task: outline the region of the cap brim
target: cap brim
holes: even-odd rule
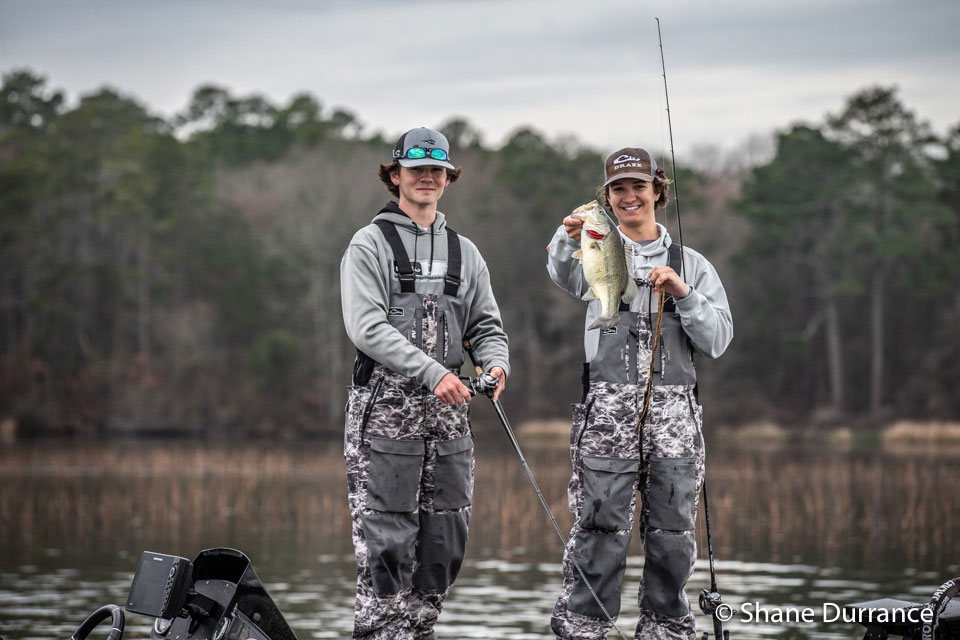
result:
[[[603,184],[601,188],[605,187],[618,180],[628,178],[637,179],[648,182],[653,182],[654,178],[652,175],[639,172],[624,172],[616,174],[610,178]]]
[[[456,169],[452,164],[446,161],[441,161],[431,158],[412,159],[406,158],[397,160],[401,166],[409,168],[420,166],[440,166],[452,170]]]

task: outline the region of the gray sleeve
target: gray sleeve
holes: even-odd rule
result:
[[[352,243],[344,253],[341,263],[341,296],[344,324],[349,339],[362,352],[392,370],[415,379],[431,391],[448,372],[440,363],[428,356],[410,342],[390,324],[387,318],[389,296],[384,271],[376,253],[372,248]]]
[[[709,358],[716,358],[723,354],[733,337],[732,317],[724,288],[714,267],[704,258],[698,254],[688,254],[688,259],[696,260],[695,281],[684,298],[675,300],[676,308],[680,316],[682,328],[699,354]]]
[[[586,288],[582,270],[582,263],[579,259],[573,258],[572,254],[580,248],[580,242],[569,237],[561,224],[552,238],[547,248],[548,254],[547,267],[548,273],[553,282],[572,295],[580,298],[585,292]]]
[[[464,334],[473,347],[477,356],[485,371],[489,372],[494,366],[500,366],[508,377],[510,373],[508,339],[503,327],[500,312],[492,291],[487,266],[478,255],[478,266],[477,277],[472,297],[468,302],[468,312]]]

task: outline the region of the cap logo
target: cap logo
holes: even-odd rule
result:
[[[637,162],[642,162],[642,159],[626,154],[622,154],[613,161],[614,165],[632,161]]]
[[[427,144],[434,145],[436,144],[435,140],[431,139],[425,139],[423,142]]]

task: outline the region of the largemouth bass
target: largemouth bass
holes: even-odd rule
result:
[[[583,296],[584,300],[599,299],[601,306],[601,316],[587,328],[607,329],[616,326],[619,321],[619,304],[621,300],[628,303],[637,295],[637,286],[630,274],[632,263],[632,252],[625,245],[617,229],[595,200],[574,210],[571,215],[583,220],[581,235],[581,249],[574,253],[573,257],[582,261],[583,274],[590,288]]]

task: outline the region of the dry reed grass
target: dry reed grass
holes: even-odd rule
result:
[[[0,449],[0,545],[14,549],[39,545],[92,547],[124,541],[129,547],[196,550],[205,546],[278,545],[299,553],[350,553],[350,526],[342,456],[337,447],[266,448],[253,446],[208,449],[194,444],[157,446],[144,452],[134,447],[82,448],[23,447]],[[799,453],[789,444],[778,451],[710,450],[708,474],[714,543],[718,557],[763,560],[806,558],[815,563],[859,565],[894,558],[910,566],[933,566],[960,558],[960,493],[952,490],[956,462],[942,457],[912,457],[844,453],[827,446]],[[504,550],[525,547],[545,558],[559,557],[560,545],[514,453],[479,452],[470,546]],[[525,454],[548,503],[565,531],[571,523],[565,497],[571,462],[565,445],[524,443]]]
[[[960,445],[960,422],[926,422],[903,420],[897,422],[883,432],[882,439],[885,445],[910,444],[922,443],[933,445]]]

